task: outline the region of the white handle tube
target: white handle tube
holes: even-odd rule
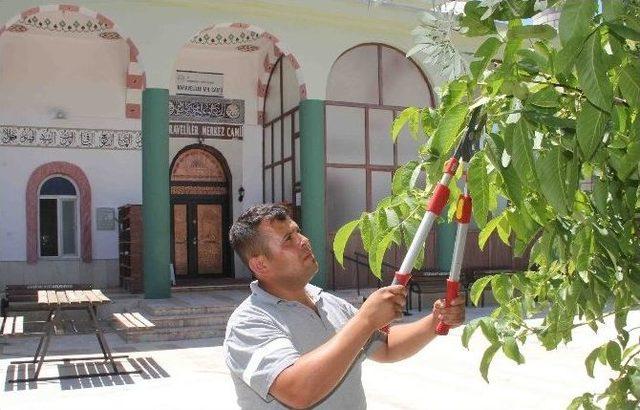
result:
[[[399,272],[406,274],[412,272],[413,265],[430,230],[437,216],[437,215],[431,212],[427,211],[423,217],[415,236],[409,248],[401,266]]]
[[[465,224],[459,223],[457,229],[456,239],[455,241],[454,250],[450,272],[449,279],[458,282],[460,279],[460,275],[464,254],[466,241],[466,237],[469,225],[470,224]]]

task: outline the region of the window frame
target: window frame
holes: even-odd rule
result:
[[[37,250],[39,259],[48,260],[75,260],[80,259],[80,203],[80,191],[78,186],[74,180],[66,175],[58,174],[51,174],[44,179],[38,187],[37,194]],[[48,256],[42,255],[41,232],[41,227],[40,220],[41,216],[40,201],[43,199],[56,199],[57,237],[57,255],[53,256]],[[63,242],[62,238],[63,234],[62,205],[66,201],[73,201],[75,204],[74,221],[75,233],[75,254],[62,254],[63,248]],[[40,193],[43,186],[47,181],[56,177],[60,177],[70,182],[74,187],[77,195],[41,195]]]

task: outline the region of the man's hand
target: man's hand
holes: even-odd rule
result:
[[[401,317],[406,303],[406,297],[407,291],[404,285],[394,285],[381,288],[371,294],[360,308],[356,317],[359,317],[369,325],[372,331],[382,328],[387,325],[393,320]]]
[[[465,317],[465,299],[463,295],[460,295],[452,300],[450,307],[445,307],[445,299],[437,299],[433,306],[433,315],[436,319],[436,323],[442,321],[451,328],[457,327],[464,323]]]

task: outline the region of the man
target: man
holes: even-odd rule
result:
[[[308,283],[319,268],[308,239],[301,233],[297,224],[289,218],[285,208],[279,205],[265,204],[252,207],[243,213],[229,231],[232,246],[257,279],[251,285],[252,294],[236,309],[228,321],[224,345],[225,358],[235,384],[239,405],[246,409],[304,408],[313,407],[331,409],[366,409],[366,400],[361,380],[361,364],[365,355],[378,362],[393,362],[412,356],[436,336],[435,329],[439,318],[454,328],[464,322],[464,298],[457,298],[449,309],[440,301],[436,302],[432,314],[414,323],[391,327],[388,335],[378,330],[401,316],[405,305],[406,289],[400,285],[381,288],[373,292],[358,311],[345,301]]]

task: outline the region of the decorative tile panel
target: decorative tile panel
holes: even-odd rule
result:
[[[70,128],[35,127],[0,125],[0,146],[42,147],[59,148],[76,148],[122,150],[140,150],[142,146],[142,138],[141,131],[125,130],[105,130]]]
[[[196,122],[205,123],[234,124],[243,124],[245,119],[245,113],[244,100],[209,97],[204,97],[189,95],[177,95],[169,97],[169,108],[168,112],[170,121]]]

